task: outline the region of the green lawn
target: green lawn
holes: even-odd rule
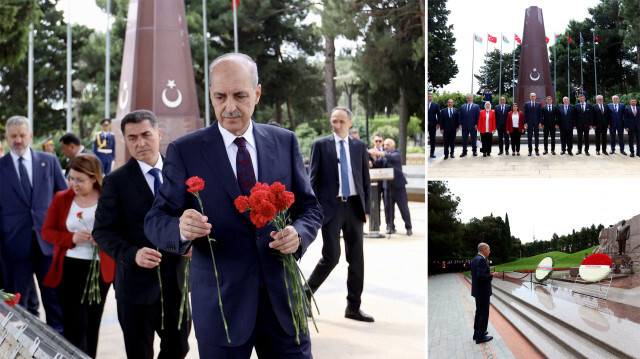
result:
[[[563,252],[554,251],[526,258],[522,258],[516,261],[499,265],[495,267],[495,271],[505,271],[528,270],[536,269],[540,261],[544,258],[548,256],[552,257],[554,260],[554,267],[558,268],[567,267],[578,267],[584,258],[584,252],[591,254],[598,245],[584,250],[582,250],[572,254],[563,253]]]

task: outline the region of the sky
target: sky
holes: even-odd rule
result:
[[[447,181],[450,192],[459,197],[460,220],[465,224],[473,217],[480,218],[492,214],[504,218],[508,212],[511,232],[524,243],[533,241],[533,233],[538,240],[549,240],[554,232],[559,235],[568,234],[574,229],[578,231],[583,227],[602,224],[607,227],[623,219],[628,219],[640,213],[640,189],[637,179],[451,179]]]
[[[454,59],[458,66],[459,72],[449,85],[444,86],[444,91],[468,93],[471,87],[472,70],[471,72],[472,55],[474,55],[473,74],[478,74],[480,67],[484,62],[484,58],[487,47],[487,32],[498,39],[497,44],[489,43],[489,52],[501,46],[501,31],[507,38],[510,44],[502,43],[502,52],[509,52],[513,51],[515,32],[522,39],[525,12],[528,7],[537,6],[542,9],[546,35],[550,40],[549,45],[553,45],[554,33],[564,33],[570,20],[581,21],[590,16],[588,8],[596,6],[601,0],[583,0],[579,1],[561,0],[534,0],[530,1],[514,0],[484,0],[480,2],[473,2],[466,0],[448,0],[447,9],[451,11],[448,20],[448,24],[452,24],[454,35],[456,39]],[[473,38],[474,33],[484,38],[482,44],[474,43]],[[473,84],[473,93],[478,92],[479,86],[474,77]],[[475,44],[475,53],[471,44]]]

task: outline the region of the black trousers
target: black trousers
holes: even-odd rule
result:
[[[629,143],[629,147],[630,153],[634,153],[634,138],[635,140],[636,146],[636,150],[640,151],[640,132],[637,128],[635,129],[630,128],[628,134]]]
[[[499,151],[502,152],[504,147],[505,152],[509,152],[509,134],[507,134],[506,130],[506,125],[504,125],[505,127],[501,129],[497,128]]]
[[[444,153],[445,155],[454,154],[455,144],[456,131],[455,130],[451,130],[447,131],[445,130],[443,135],[444,139]]]
[[[492,132],[488,132],[484,133],[481,133],[482,150],[480,151],[486,154],[490,154],[491,152],[492,140],[492,136],[493,136]]]
[[[490,302],[490,297],[475,297],[476,305],[476,309],[474,323],[474,333],[477,338],[482,338],[487,330],[488,325]]]
[[[84,303],[81,303],[87,278],[89,272],[91,261],[87,260],[65,257],[63,267],[63,277],[56,290],[62,313],[62,323],[64,330],[64,337],[92,358],[96,357],[100,324],[106,298],[110,285],[104,282],[101,275],[99,279],[100,293],[101,300],[99,304],[94,302],[89,306],[88,299],[88,292],[85,296]]]
[[[393,187],[385,189],[385,196],[387,196],[388,209],[387,216],[387,228],[395,229],[395,223],[394,225],[395,215],[395,205],[397,204],[401,214],[401,216],[405,224],[405,229],[411,229],[412,227],[410,215],[406,190],[405,186],[400,187]],[[385,206],[385,212],[387,209]]]
[[[535,126],[528,126],[527,134],[528,142],[528,149],[530,153],[532,150],[532,136],[536,137],[535,138],[535,150],[538,151],[539,143],[539,127],[534,125]]]
[[[595,129],[595,142],[596,150],[600,152],[601,146],[601,142],[602,144],[602,151],[606,151],[607,146],[607,142],[606,138],[607,134],[607,127],[605,126],[596,126]]]
[[[433,155],[435,150],[436,144],[436,126],[428,126],[429,139],[430,147],[430,154]]]
[[[585,151],[589,151],[589,126],[580,126],[582,127],[577,127],[578,141],[578,151],[581,151],[583,147],[583,140],[584,142],[584,147]]]
[[[615,152],[616,144],[615,140],[616,134],[617,131],[620,150],[623,151],[624,149],[624,129],[622,125],[618,126],[615,126],[611,125],[610,132],[610,138],[611,150]]]
[[[560,130],[561,136],[561,145],[562,151],[563,151],[567,150],[571,152],[573,148],[573,129],[571,128],[562,128],[562,126]]]
[[[512,151],[515,152],[520,152],[521,138],[521,134],[522,134],[519,129],[519,128],[515,127],[517,128],[513,128],[513,132],[510,134],[511,138],[511,143]]]
[[[118,317],[123,333],[126,351],[128,359],[154,359],[153,349],[154,333],[158,333],[160,340],[160,352],[157,359],[167,359],[184,358],[189,350],[188,338],[191,330],[191,316],[189,311],[184,311],[182,324],[180,329],[178,329],[179,310],[181,295],[177,282],[174,278],[163,276],[164,317],[164,331],[162,327],[161,302],[160,296],[153,304],[143,305],[118,301],[117,305]]]
[[[322,256],[307,281],[309,288],[315,293],[337,264],[339,260],[341,251],[340,246],[340,232],[342,231],[345,244],[345,256],[348,263],[347,284],[348,296],[347,294],[348,308],[355,310],[360,308],[364,279],[363,229],[364,222],[357,216],[356,206],[361,206],[359,196],[351,196],[345,203],[338,199],[338,207],[333,216],[327,223],[322,226],[322,235],[323,241]]]
[[[544,150],[548,152],[548,143],[549,135],[551,138],[551,150],[555,152],[555,140],[556,130],[555,126],[545,126],[543,131],[544,143]]]

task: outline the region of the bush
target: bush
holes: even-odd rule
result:
[[[310,157],[310,152],[311,146],[314,140],[319,137],[315,129],[311,127],[308,123],[302,123],[297,126],[295,133],[297,138],[301,153],[303,158],[307,158]]]
[[[420,153],[424,154],[425,152],[425,147],[423,146],[415,146],[413,147],[408,147],[407,149],[407,153]]]
[[[376,132],[373,134],[381,134],[384,139],[389,138],[393,139],[396,143],[398,142],[399,128],[398,130],[397,126],[386,125],[376,129]]]

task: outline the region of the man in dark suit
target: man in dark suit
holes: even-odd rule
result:
[[[593,107],[593,123],[595,130],[596,154],[600,155],[601,142],[602,144],[602,152],[606,155],[608,155],[606,148],[607,147],[606,142],[607,129],[609,124],[609,119],[610,115],[608,106],[603,103],[603,95],[598,95],[596,99],[596,103]]]
[[[489,263],[487,259],[490,253],[490,248],[488,244],[481,242],[478,246],[478,253],[473,259],[471,263],[472,288],[471,295],[475,298],[476,304],[476,310],[474,324],[474,333],[473,338],[477,344],[490,341],[494,338],[488,335],[487,329],[489,316],[490,300],[492,292],[491,282],[494,276],[490,271]]]
[[[444,160],[447,160],[449,156],[454,159],[455,140],[456,134],[459,129],[459,113],[457,109],[453,107],[454,101],[450,98],[447,103],[447,108],[442,110],[439,118],[440,124],[440,130],[444,140]]]
[[[608,103],[609,113],[609,124],[610,134],[611,154],[615,154],[616,143],[615,140],[616,133],[617,133],[619,144],[621,154],[626,155],[628,154],[624,151],[624,143],[625,107],[623,103],[619,103],[619,98],[616,94],[612,98],[612,103]]]
[[[525,129],[527,129],[528,143],[528,156],[532,156],[532,137],[535,137],[535,152],[537,156],[539,156],[539,152],[538,148],[539,144],[539,131],[542,127],[542,113],[541,104],[536,101],[536,94],[531,92],[530,97],[530,101],[525,103],[523,114],[525,123]]]
[[[436,132],[439,127],[439,122],[440,108],[438,104],[432,101],[434,96],[430,93],[428,95],[428,105],[427,103],[428,111],[428,126],[430,146],[430,157],[435,158],[434,154],[436,145]]]
[[[579,97],[579,102],[576,106],[576,114],[575,129],[577,129],[578,139],[578,150],[576,155],[582,154],[583,140],[584,139],[585,156],[590,156],[589,151],[589,132],[591,128],[592,130],[593,112],[591,106],[586,101],[585,97],[582,93]]]
[[[557,119],[557,115],[556,106],[553,105],[553,100],[551,96],[547,96],[546,103],[543,107],[543,123],[544,150],[543,155],[546,155],[548,152],[548,143],[549,135],[551,138],[551,151],[552,155],[556,155],[555,150],[555,137],[556,131],[559,127]]]
[[[11,152],[0,159],[0,249],[4,278],[4,289],[8,292],[21,294],[20,304],[37,317],[39,304],[33,278],[34,273],[37,278],[46,315],[47,324],[62,334],[61,312],[55,290],[41,285],[52,263],[53,245],[43,240],[40,233],[46,216],[47,210],[56,191],[67,189],[58,160],[54,155],[30,149],[33,136],[28,119],[22,116],[13,116],[7,120],[5,137]]]
[[[322,212],[309,182],[295,136],[292,132],[279,127],[254,123],[251,118],[261,93],[255,62],[248,55],[234,53],[215,58],[210,68],[210,96],[217,119],[212,125],[183,136],[169,144],[163,174],[165,181],[145,221],[145,233],[158,247],[174,253],[186,253],[191,247],[193,251],[190,274],[193,315],[200,358],[249,358],[254,347],[258,356],[311,358],[310,335],[300,332],[300,344],[296,344],[296,332],[288,303],[287,290],[292,284],[285,282],[282,259],[277,253],[292,254],[299,259],[316,236],[322,220]],[[268,184],[279,182],[295,195],[295,203],[288,209],[292,223],[279,233],[271,223],[256,229],[246,212],[240,213],[233,202],[241,195],[247,196],[257,181]],[[185,180],[196,175],[205,181],[206,187],[199,193],[204,209],[202,214],[197,199],[186,189]],[[212,256],[207,238],[208,233],[214,239],[213,250],[219,281],[219,293],[217,288]],[[220,308],[216,302],[220,294],[230,338],[228,342]],[[368,175],[368,153],[364,150],[363,164]],[[365,146],[362,140],[349,139]],[[344,125],[345,138],[349,127]],[[310,166],[313,179],[313,158]]]
[[[345,318],[373,323],[373,318],[360,310],[364,279],[363,228],[370,212],[370,185],[369,172],[365,164],[369,155],[366,151],[364,143],[346,138],[345,128],[353,122],[351,111],[342,107],[338,107],[331,111],[331,125],[334,132],[313,142],[311,152],[311,185],[318,198],[324,214],[322,229],[323,244],[322,256],[308,280],[308,289],[315,293],[337,264],[340,257],[340,231],[343,235],[345,244],[345,253],[348,264],[347,287],[348,291]],[[385,197],[386,207],[390,205],[389,198]]]
[[[379,153],[384,151],[384,140],[381,134],[376,134],[374,137],[374,145],[369,151],[370,158],[369,167],[372,168],[386,168],[387,166],[386,158]],[[384,195],[383,181],[377,181],[378,189],[378,199],[377,197],[378,205],[383,199],[386,209],[386,198]],[[380,210],[381,206],[379,204],[378,207]]]
[[[467,95],[467,103],[461,106],[459,117],[459,127],[462,131],[462,141],[463,151],[460,157],[463,157],[467,155],[467,140],[470,134],[473,156],[477,156],[477,131],[476,127],[479,119],[480,107],[473,103],[473,95]]]
[[[72,133],[67,133],[60,138],[61,150],[63,154],[67,157],[65,169],[65,178],[68,178],[69,172],[69,165],[71,160],[81,153],[94,154],[82,145],[80,138],[76,134]]]
[[[116,261],[115,287],[119,322],[122,329],[128,358],[154,358],[153,345],[155,331],[161,337],[159,358],[184,358],[189,350],[188,339],[192,325],[185,310],[180,330],[178,328],[179,308],[185,260],[178,255],[158,250],[144,234],[144,218],[151,207],[156,193],[163,181],[160,171],[163,167],[163,160],[159,153],[159,148],[162,132],[153,113],[144,109],[127,114],[122,120],[121,128],[128,150],[132,157],[128,162],[105,177],[96,212],[92,235],[101,248]],[[162,276],[162,290],[158,277]]]
[[[407,181],[402,171],[402,157],[400,152],[395,147],[395,140],[387,138],[384,143],[387,166],[394,168],[394,179],[390,181],[386,180],[383,185],[385,189],[386,202],[388,205],[385,209],[387,220],[387,234],[392,234],[396,232],[394,223],[395,211],[395,205],[397,204],[399,209],[407,231],[407,236],[412,236],[412,228],[407,196],[406,189]]]
[[[630,106],[625,109],[625,129],[628,133],[629,143],[630,157],[634,157],[634,138],[636,141],[636,151],[635,155],[640,156],[640,132],[639,134],[640,127],[640,117],[638,112],[640,110],[637,106],[637,101],[634,97],[630,101]]]
[[[495,113],[496,127],[498,133],[498,137],[499,151],[498,155],[502,155],[503,151],[503,145],[506,152],[506,155],[509,155],[509,135],[506,131],[506,122],[508,114],[511,110],[511,106],[507,105],[505,97],[500,97],[500,104],[494,108]]]
[[[569,156],[573,156],[572,150],[573,146],[573,131],[575,124],[575,108],[569,102],[569,98],[565,96],[563,99],[563,105],[557,106],[557,112],[558,124],[560,128],[561,142],[561,155],[563,155],[568,151]]]

